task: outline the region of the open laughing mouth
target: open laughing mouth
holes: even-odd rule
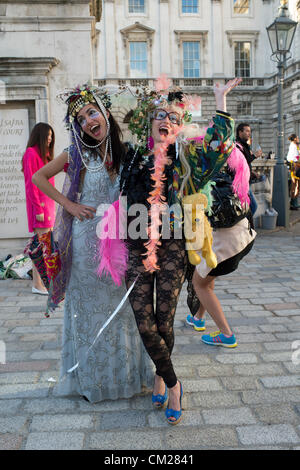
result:
[[[95,136],[96,136],[96,137],[100,135],[101,130],[101,126],[100,125],[96,125],[90,128],[90,132]]]
[[[162,136],[167,137],[169,135],[170,131],[170,129],[166,126],[163,125],[159,127],[159,134]]]

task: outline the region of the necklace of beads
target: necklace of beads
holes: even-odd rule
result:
[[[109,134],[108,136],[109,130],[109,128],[106,137],[100,143],[95,146],[90,146],[84,143],[80,137],[79,136],[74,127],[75,126],[72,126],[75,139],[75,142],[81,158],[82,163],[86,170],[92,173],[95,173],[101,170],[104,166],[105,165],[107,169],[111,169],[113,162],[106,162],[107,158],[108,150],[108,145],[109,147],[109,152],[112,159],[112,153],[111,138]],[[88,165],[86,157],[84,155],[81,150],[81,146],[79,145],[78,138],[82,143],[85,147],[92,149],[98,148],[103,142],[106,138],[105,151],[104,157],[102,161],[98,166],[92,167]]]

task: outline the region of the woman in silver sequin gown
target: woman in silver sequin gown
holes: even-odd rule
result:
[[[128,398],[141,391],[143,385],[152,386],[153,375],[149,360],[138,334],[134,316],[128,304],[125,305],[100,336],[92,349],[87,353],[88,349],[95,338],[99,330],[121,301],[126,292],[125,288],[117,287],[109,277],[99,279],[95,272],[97,266],[96,261],[98,239],[96,235],[96,228],[101,218],[96,215],[94,219],[74,220],[72,229],[73,241],[72,245],[73,257],[70,280],[66,294],[65,303],[61,381],[57,389],[58,395],[68,395],[79,394],[87,397],[89,401],[96,402],[107,399]],[[118,198],[119,192],[119,175],[112,184],[106,169],[102,168],[99,172],[93,173],[87,171],[84,180],[80,202],[89,206],[96,208],[103,203],[110,204]],[[68,375],[67,370],[73,367],[78,361],[80,366],[73,372]],[[91,161],[90,166],[97,165],[97,161]]]
[[[119,287],[115,285],[110,277],[99,278],[96,273],[97,265],[97,249],[98,239],[96,233],[97,226],[101,219],[95,211],[100,204],[111,204],[119,197],[119,174],[111,167],[104,164],[108,154],[103,159],[103,153],[86,146],[81,156],[85,168],[82,174],[81,185],[78,189],[81,198],[76,202],[69,200],[55,188],[51,189],[48,180],[50,176],[73,164],[72,159],[73,151],[72,146],[35,175],[33,180],[38,187],[62,206],[73,217],[72,228],[72,260],[65,298],[62,360],[59,385],[55,388],[55,396],[81,395],[93,403],[108,399],[128,398],[143,391],[143,387],[151,387],[153,380],[153,366],[140,339],[134,316],[127,301],[116,316],[105,329],[93,345],[98,332],[119,304],[126,293],[125,286]],[[83,105],[79,114],[85,118],[85,125],[90,127],[85,132],[98,123],[100,127],[99,142],[105,129],[105,121],[95,103]],[[71,373],[67,371],[78,365]]]

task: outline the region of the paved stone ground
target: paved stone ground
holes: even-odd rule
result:
[[[294,363],[300,361],[300,223],[291,230],[259,234],[254,248],[235,273],[217,281],[217,292],[239,344],[236,349],[215,348],[204,344],[200,341],[201,334],[185,325],[186,307],[184,290],[181,296],[176,318],[176,342],[173,358],[185,392],[183,420],[174,428],[165,423],[164,413],[151,409],[151,394],[147,394],[127,400],[105,402],[92,405],[78,398],[56,398],[53,392],[54,380],[58,379],[63,312],[61,308],[50,320],[42,317],[44,298],[30,293],[30,281],[0,280],[0,337],[6,347],[6,364],[0,365],[0,449],[148,449],[152,450],[233,449],[300,449],[300,365]],[[212,320],[207,320],[208,332],[216,330]]]

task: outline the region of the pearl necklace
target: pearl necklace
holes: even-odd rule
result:
[[[80,146],[78,142],[78,137],[81,142],[82,142],[84,146],[88,148],[93,149],[98,147],[103,143],[104,139],[98,144],[95,146],[90,146],[84,143],[80,137],[78,135],[73,125],[72,124],[75,141],[75,142],[81,158],[82,163],[86,170],[92,173],[95,173],[99,171],[103,168],[105,164],[107,159],[108,147],[109,145],[109,150],[111,158],[112,158],[112,152],[111,139],[110,135],[107,134],[105,138],[106,140],[105,150],[105,154],[103,159],[101,163],[97,166],[93,167],[89,166],[81,150]],[[108,131],[109,133],[109,128]]]

